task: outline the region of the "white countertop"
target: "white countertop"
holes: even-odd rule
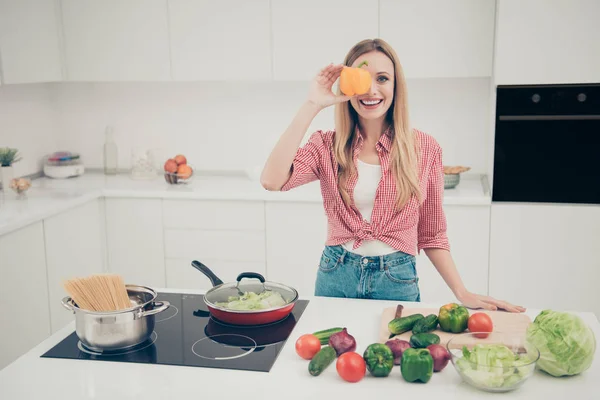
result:
[[[367,374],[359,383],[347,383],[338,377],[334,362],[317,378],[308,374],[308,362],[295,354],[294,343],[300,335],[336,326],[345,326],[357,341],[357,351],[360,355],[368,345],[377,341],[383,308],[396,306],[396,302],[385,301],[308,297],[309,304],[269,373],[208,368],[44,358],[39,357],[75,330],[73,322],[0,371],[0,399],[59,399],[63,400],[102,399],[174,399],[187,398],[210,399],[309,399],[330,398],[353,399],[421,399],[480,399],[495,396],[464,384],[450,362],[442,372],[436,373],[427,384],[404,382],[397,365],[387,378],[375,378]],[[538,370],[521,388],[504,396],[513,399],[596,399],[600,389],[600,361],[597,356],[590,369],[577,376],[566,378],[554,378]],[[592,313],[577,313],[591,326],[597,338],[600,338],[600,323]],[[204,293],[199,291],[167,289],[172,292]],[[528,310],[527,314],[534,319],[540,310]],[[423,304],[419,307],[439,308],[440,304]],[[403,303],[407,309],[415,304]]]
[[[0,235],[56,214],[99,197],[157,198],[170,199],[225,200],[309,202],[322,202],[319,183],[315,181],[287,192],[269,192],[263,188],[258,180],[239,175],[223,176],[195,176],[191,183],[179,185],[168,184],[161,175],[151,180],[135,180],[126,174],[109,176],[96,172],[88,172],[80,177],[65,179],[51,179],[46,177],[33,180],[32,186],[26,194],[26,199],[18,200],[12,191],[4,192],[0,191]],[[446,190],[443,204],[452,205],[491,205],[491,197],[480,175],[465,175],[457,188]]]

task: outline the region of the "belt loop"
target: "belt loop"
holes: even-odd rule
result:
[[[384,256],[379,256],[380,266],[380,271],[384,271],[385,269],[385,267]]]
[[[342,264],[344,263],[344,259],[347,251],[345,248],[342,248],[342,255],[340,256],[340,260],[339,260]]]

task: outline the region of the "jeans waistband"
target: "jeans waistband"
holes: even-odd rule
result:
[[[409,261],[413,261],[416,258],[412,255],[399,251],[393,253],[380,256],[364,256],[349,251],[340,245],[334,246],[326,246],[325,253],[335,258],[341,263],[354,265],[358,267],[378,269],[386,269],[391,266],[405,263]]]

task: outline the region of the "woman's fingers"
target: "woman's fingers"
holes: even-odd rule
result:
[[[334,66],[328,71],[329,73],[328,78],[328,82],[332,84],[339,78],[341,74],[342,68],[341,66]]]
[[[491,304],[487,302],[479,300],[478,303],[479,307],[488,310],[493,311],[497,310],[497,307],[493,304]]]
[[[494,305],[500,308],[510,312],[524,312],[525,308],[518,306],[513,305],[505,301],[497,300],[493,298],[489,298],[484,300],[486,301],[486,302]]]
[[[339,103],[343,102],[348,101],[352,98],[351,96],[339,95],[335,97],[334,101],[335,103]]]

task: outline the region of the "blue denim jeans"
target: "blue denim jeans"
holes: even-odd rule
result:
[[[418,284],[419,279],[416,272],[416,260],[414,256],[399,251],[388,255],[367,257],[347,251],[343,246],[326,246],[321,257],[316,279],[315,296],[358,298],[403,301],[420,301],[420,292]]]

